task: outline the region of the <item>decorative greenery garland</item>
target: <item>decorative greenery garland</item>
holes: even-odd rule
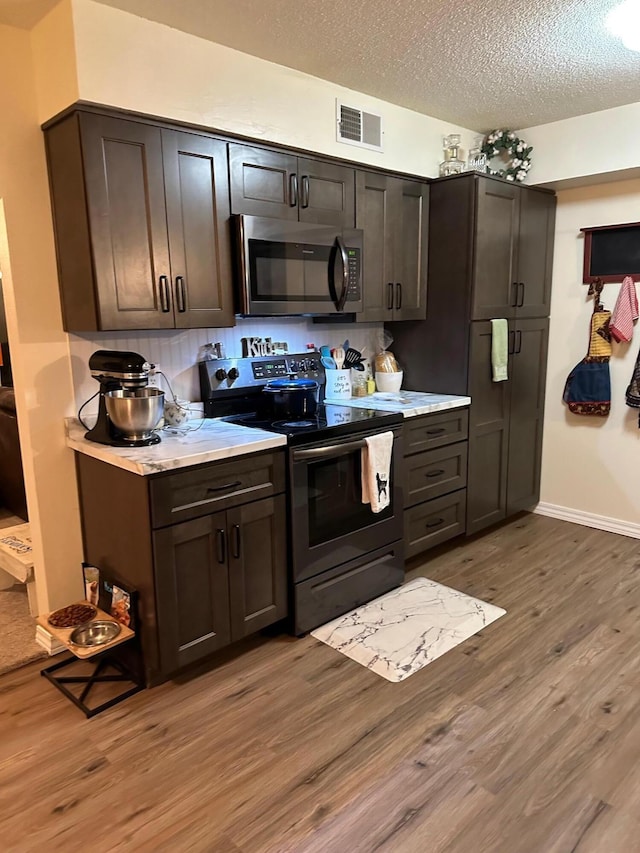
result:
[[[509,181],[520,182],[524,181],[531,166],[531,153],[533,148],[517,137],[514,132],[503,130],[494,130],[485,137],[481,150],[487,156],[488,160],[504,152],[510,156],[505,169],[494,170],[487,166],[487,173],[504,178]]]

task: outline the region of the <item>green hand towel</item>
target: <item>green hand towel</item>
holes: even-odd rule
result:
[[[492,378],[494,382],[504,381],[508,379],[508,323],[506,319],[491,319],[492,331],[491,359],[492,363]]]

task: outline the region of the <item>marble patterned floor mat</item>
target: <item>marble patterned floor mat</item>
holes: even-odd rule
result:
[[[312,631],[312,636],[392,682],[400,682],[476,633],[505,614],[505,610],[423,577],[420,577]]]

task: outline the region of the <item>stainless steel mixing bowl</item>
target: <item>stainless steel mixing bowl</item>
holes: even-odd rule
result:
[[[143,387],[135,389],[119,389],[105,393],[105,401],[108,414],[115,427],[119,430],[128,438],[135,440],[146,439],[162,417],[164,402],[164,392],[156,388]]]

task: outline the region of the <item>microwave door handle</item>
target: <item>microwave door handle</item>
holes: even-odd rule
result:
[[[349,281],[349,265],[347,251],[342,238],[338,235],[334,241],[340,253],[341,257],[343,271],[342,282],[342,292],[337,302],[335,295],[335,287],[334,285],[332,296],[338,312],[343,312],[347,298]]]

